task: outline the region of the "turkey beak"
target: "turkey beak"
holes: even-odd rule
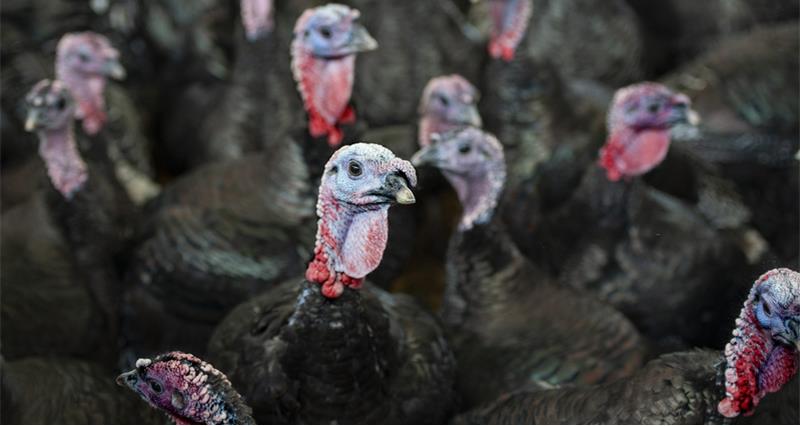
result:
[[[117,59],[108,59],[104,66],[104,73],[109,76],[117,80],[123,80],[126,76],[126,71],[124,67],[120,63]]]
[[[116,378],[116,383],[120,386],[126,386],[134,390],[136,384],[138,381],[138,375],[137,370],[131,370],[131,371],[124,373],[120,375]]]
[[[476,106],[472,104],[465,104],[458,108],[456,112],[456,122],[479,128],[482,127],[482,120],[479,112]]]
[[[387,177],[382,191],[387,195],[387,198],[393,198],[397,203],[406,205],[415,203],[415,197],[412,191],[409,189],[405,178],[397,174],[392,174]]]
[[[438,150],[435,145],[430,145],[423,148],[413,155],[411,159],[412,164],[416,167],[424,166],[428,166],[437,167],[439,162],[438,155]]]
[[[355,22],[352,31],[352,36],[348,44],[348,50],[355,52],[362,52],[374,50],[378,47],[378,43],[363,26]]]
[[[672,106],[672,120],[674,124],[686,123],[692,126],[697,126],[700,122],[700,117],[698,113],[691,108],[691,103],[689,99],[686,95],[680,94],[675,96]]]
[[[31,132],[35,130],[41,119],[40,113],[36,110],[29,110],[25,122],[24,127],[27,132]]]

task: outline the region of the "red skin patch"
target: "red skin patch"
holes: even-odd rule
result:
[[[651,170],[663,161],[669,149],[670,142],[668,130],[644,130],[638,131],[627,128],[623,128],[614,132],[600,151],[599,163],[606,171],[608,179],[612,181],[617,181],[624,177],[629,178],[644,174]]]
[[[500,58],[506,61],[511,61],[514,57],[515,51],[523,36],[527,28],[532,12],[533,7],[531,0],[492,0],[490,5],[490,9],[492,20],[492,31],[489,43],[488,50],[490,54],[493,58]]]
[[[377,210],[354,213],[345,211],[330,194],[323,192],[320,196],[318,211],[320,215],[317,237],[317,244],[314,251],[314,257],[308,266],[305,276],[308,281],[320,284],[322,293],[326,298],[338,298],[343,292],[345,286],[355,289],[361,288],[365,276],[376,268],[382,259],[388,235],[387,208]],[[335,229],[346,225],[348,229]],[[346,218],[345,215],[354,215]]]
[[[309,118],[309,125],[308,129],[311,136],[318,137],[327,136],[329,145],[336,148],[341,144],[343,137],[340,125],[354,123],[356,116],[354,109],[348,104],[351,98],[354,74],[355,55],[351,55],[340,59],[332,60],[316,58],[303,51],[295,51],[293,55],[293,69],[300,93]]]
[[[753,302],[755,295],[755,288],[779,270],[773,270],[761,276],[754,286],[736,322],[736,328],[733,333],[733,337],[724,350],[727,363],[725,374],[726,397],[718,404],[718,412],[729,419],[742,414],[746,416],[751,415],[762,398],[768,393],[777,391],[791,379],[798,371],[797,353],[794,349],[775,344],[770,333],[760,327],[754,311]]]

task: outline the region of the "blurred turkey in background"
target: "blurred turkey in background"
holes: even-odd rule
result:
[[[3,423],[327,422],[720,422],[800,422],[797,382],[800,283],[790,270],[800,270],[800,36],[798,0],[342,0],[333,5],[320,0],[5,0],[0,3],[0,211],[0,358]],[[775,363],[736,362],[725,348],[743,322],[751,321],[758,352]],[[195,400],[166,384],[206,373],[205,390],[219,406]],[[672,407],[658,380],[685,383],[690,408],[647,411],[646,406]],[[374,179],[408,187],[398,199],[368,185]],[[647,399],[609,406],[592,395],[606,392],[626,401],[630,391]],[[359,154],[358,172],[336,161],[341,152]],[[413,161],[416,174],[387,172],[403,160]],[[732,392],[726,367],[750,384]],[[327,189],[336,193],[336,215],[325,205]],[[329,179],[337,173],[353,181],[340,187]],[[317,280],[321,261],[332,273]],[[373,201],[358,205],[361,190]]]

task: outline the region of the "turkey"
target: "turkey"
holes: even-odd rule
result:
[[[785,386],[797,373],[800,342],[800,273],[784,268],[767,272],[756,281],[736,321],[733,336],[724,351],[698,350],[668,354],[650,362],[633,376],[606,384],[550,390],[519,391],[505,396],[495,402],[455,419],[455,423],[486,424],[555,424],[559,423],[648,424],[714,424],[747,418],[755,413],[754,420],[759,416],[760,401],[779,396],[770,393],[793,394],[793,403],[782,406],[791,424],[798,416],[798,386]]]
[[[18,206],[4,214],[2,289],[5,295],[2,305],[4,354],[16,356],[38,354],[94,354],[106,360],[116,348],[113,339],[115,335],[119,287],[114,266],[118,256],[122,253],[134,219],[135,211],[125,192],[116,180],[101,147],[93,144],[85,160],[78,148],[73,128],[74,101],[66,85],[59,81],[43,80],[32,89],[27,98],[29,109],[26,127],[40,136],[39,151],[53,188],[36,194],[26,203]]]
[[[318,224],[316,244],[304,278],[290,280],[244,303],[232,311],[215,331],[209,346],[209,359],[230,378],[254,409],[255,419],[260,423],[402,423],[441,422],[446,419],[453,403],[454,361],[438,322],[407,296],[389,294],[364,282],[365,277],[380,263],[387,240],[387,214],[391,203],[410,204],[416,200],[409,187],[416,184],[415,168],[380,145],[360,143],[339,148],[325,167],[317,204]]]
[[[722,300],[735,300],[747,290],[730,285],[729,276],[738,273],[750,273],[744,254],[738,243],[715,227],[696,204],[704,200],[689,202],[647,184],[648,172],[657,169],[667,155],[670,145],[670,128],[677,124],[694,120],[688,97],[658,84],[640,83],[618,90],[608,115],[609,137],[600,152],[599,165],[578,163],[584,169],[577,188],[560,204],[551,208],[524,236],[528,241],[526,254],[537,263],[555,272],[562,282],[582,291],[588,291],[615,306],[633,321],[641,332],[655,341],[661,350],[672,350],[691,345],[714,345],[724,338],[725,331],[718,328],[719,323],[736,313],[729,311],[731,304],[718,303]],[[575,168],[575,162],[566,164]]]
[[[118,79],[125,77],[125,70],[120,64],[118,51],[113,48],[106,37],[92,32],[67,33],[59,40],[56,49],[55,76],[70,88],[77,103],[76,118],[82,119],[84,133],[103,139],[115,167],[115,172],[133,200],[139,205],[159,192],[158,187],[151,179],[153,173],[147,141],[142,132],[140,117],[133,102],[119,86],[111,86],[106,91],[106,79],[110,77]],[[36,189],[40,189],[44,180],[39,167],[31,167],[24,164],[14,169],[17,173],[6,173],[14,187],[8,186],[12,193],[10,203],[23,199]],[[109,108],[106,108],[105,96],[109,97]],[[37,159],[33,158],[29,161],[35,163]],[[100,133],[102,127],[107,129]]]
[[[800,103],[795,95],[800,89],[797,77],[800,67],[796,53],[800,47],[798,43],[798,24],[794,22],[760,29],[732,38],[666,77],[665,81],[696,99],[696,106],[703,118],[699,132],[675,135],[676,145],[719,167],[723,176],[734,181],[746,204],[753,211],[753,224],[766,238],[776,255],[772,262],[796,264],[798,257],[797,236],[799,232],[797,217],[800,213],[800,190],[797,185],[798,163],[794,157],[800,147],[798,136],[800,109]],[[787,190],[787,182],[795,189]]]
[[[413,157],[414,165],[430,165],[440,169],[456,190],[463,209],[457,232],[451,237],[447,259],[447,285],[442,312],[458,362],[460,390],[466,407],[491,401],[503,393],[525,386],[549,387],[575,383],[582,384],[598,383],[631,374],[644,360],[643,342],[631,323],[618,312],[593,298],[556,284],[525,258],[513,244],[495,210],[503,188],[506,172],[502,147],[494,136],[474,128],[468,128],[459,132],[447,134],[441,140],[422,149]],[[580,317],[564,317],[573,313],[581,313]]]
[[[222,425],[255,424],[251,415],[252,411],[232,385],[225,375],[206,362],[190,354],[175,351],[162,354],[153,359],[143,358],[136,360],[135,369],[117,376],[116,382],[121,386],[126,386],[154,408],[164,412],[177,424],[213,424]]]
[[[113,424],[120,423],[163,424],[163,420],[153,413],[141,402],[129,398],[122,389],[114,385],[112,373],[98,365],[87,361],[70,358],[46,357],[33,357],[12,361],[0,361],[2,408],[0,418],[3,424]]]
[[[150,156],[149,143],[142,133],[141,119],[133,102],[121,88],[113,86],[106,90],[106,77],[120,79],[125,77],[125,69],[120,65],[118,52],[104,36],[91,32],[67,33],[60,39],[57,49],[55,68],[57,78],[68,87],[76,101],[76,118],[81,119],[84,132],[91,137],[98,136],[106,142],[108,155],[112,161],[117,178],[127,191],[131,199],[139,206],[159,193],[159,186],[152,180],[153,172]],[[106,104],[105,95],[109,98],[108,108]]]
[[[126,315],[125,324],[128,352],[158,353],[177,347],[202,355],[213,327],[233,307],[249,297],[302,272],[307,254],[312,248],[314,228],[313,189],[320,173],[313,168],[323,153],[332,151],[329,143],[342,141],[343,134],[338,121],[344,110],[354,111],[348,103],[356,52],[375,48],[375,42],[357,20],[358,12],[340,5],[328,5],[306,11],[298,20],[293,55],[294,70],[309,113],[309,130],[302,129],[299,136],[266,141],[266,150],[239,159],[205,165],[177,179],[149,206],[150,214],[137,239],[138,245],[127,269],[131,289],[126,296]]]

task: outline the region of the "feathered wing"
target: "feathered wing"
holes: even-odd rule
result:
[[[482,424],[587,423],[612,423],[645,424],[649,423],[688,424],[719,423],[722,419],[716,412],[716,404],[721,397],[717,384],[717,364],[723,360],[718,353],[703,351],[669,354],[651,362],[631,377],[604,384],[586,387],[569,387],[548,390],[520,391],[503,397],[494,403],[467,413],[456,419],[456,423]]]

